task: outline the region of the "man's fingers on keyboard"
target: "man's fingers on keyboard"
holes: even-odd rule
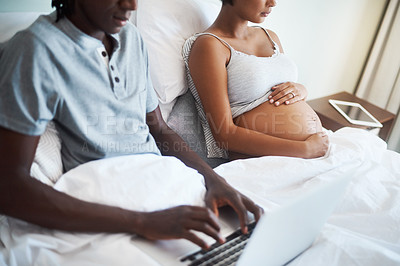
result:
[[[253,213],[255,219],[257,222],[260,218],[264,213],[264,212],[263,208],[256,204],[252,201],[249,199],[245,199],[244,201],[245,205],[250,212]]]
[[[208,208],[202,208],[201,211],[193,213],[193,218],[209,224],[210,225],[216,230],[219,231],[220,229],[217,216]]]
[[[247,225],[249,221],[247,211],[247,209],[243,203],[241,199],[235,204],[232,204],[232,207],[238,215],[240,223],[241,228],[243,233],[247,234],[248,228],[247,230]]]
[[[183,238],[184,238],[190,241],[199,246],[203,249],[209,249],[210,246],[203,240],[192,232],[190,231],[186,231],[188,232],[184,234]]]
[[[213,238],[217,241],[221,243],[223,243],[225,242],[225,238],[220,234],[219,230],[216,230],[208,224],[203,222],[197,221],[193,221],[192,223],[191,221],[190,227],[191,229],[204,233],[209,236]]]

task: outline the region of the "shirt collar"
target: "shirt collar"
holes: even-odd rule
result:
[[[64,17],[55,24],[68,36],[77,44],[83,48],[98,48],[99,46],[103,46],[102,42],[99,40],[83,32],[74,25],[68,18]],[[114,52],[120,48],[120,37],[118,33],[114,34],[110,34],[113,40]],[[56,18],[56,10],[49,15],[52,16],[55,22]]]

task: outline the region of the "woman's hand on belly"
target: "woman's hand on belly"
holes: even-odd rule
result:
[[[328,137],[325,133],[321,132],[312,135],[308,138],[307,138],[305,142],[306,142],[308,154],[303,158],[315,158],[320,157],[325,155],[328,150],[329,146],[329,141]]]
[[[306,88],[301,84],[293,82],[286,82],[277,85],[271,88],[272,92],[270,96],[269,97],[269,102],[274,105],[277,106],[284,104],[288,105],[305,99],[308,93],[307,92]]]

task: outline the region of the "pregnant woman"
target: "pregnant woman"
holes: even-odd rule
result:
[[[260,27],[249,27],[247,22],[262,23],[276,4],[274,0],[223,0],[222,8],[216,20],[205,32],[196,34],[186,41],[183,48],[183,57],[186,64],[189,87],[195,99],[206,140],[208,158],[218,157],[234,159],[270,155],[288,156],[306,158],[322,157],[328,149],[328,138],[322,131],[321,123],[317,115],[305,101],[307,92],[304,86],[296,82],[297,78],[297,66],[284,54],[278,36],[271,31]]]

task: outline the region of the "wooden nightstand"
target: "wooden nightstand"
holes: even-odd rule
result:
[[[383,126],[379,132],[379,137],[386,141],[393,126],[394,125],[395,115],[389,112],[366,101],[346,92],[339,93],[316,99],[308,101],[308,103],[316,112],[320,118],[323,126],[327,129],[335,131],[343,127],[353,127],[366,129],[370,129],[369,127],[356,125],[349,123],[334,107],[329,104],[328,100],[331,99],[347,101],[360,103],[363,107],[375,117]]]

